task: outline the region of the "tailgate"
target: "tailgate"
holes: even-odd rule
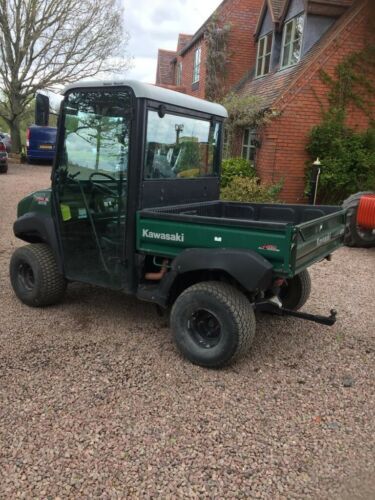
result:
[[[297,233],[296,245],[293,250],[291,262],[295,275],[310,265],[323,259],[335,250],[343,245],[346,215],[346,210],[338,210],[338,211],[320,218],[314,220],[299,224],[295,226]]]

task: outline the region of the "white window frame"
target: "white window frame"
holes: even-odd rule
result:
[[[176,86],[180,86],[182,82],[182,62],[178,62],[177,64],[176,73]]]
[[[256,130],[252,128],[246,128],[243,130],[242,147],[242,158],[243,158],[251,162],[255,161],[256,146],[255,142]],[[245,141],[247,133],[248,132],[247,140],[245,143]]]
[[[193,79],[192,83],[198,83],[200,79],[200,75],[201,57],[201,46],[200,46],[195,49],[194,56],[193,75]]]
[[[283,69],[291,66],[296,64],[300,61],[301,55],[303,38],[304,30],[304,13],[298,15],[286,22],[283,29],[282,46],[281,56],[280,63],[280,68]],[[297,21],[302,17],[302,33],[300,39],[300,50],[298,56],[298,60],[294,62],[291,61],[293,53],[293,47],[294,43],[299,39],[295,37],[296,33],[296,29]],[[292,23],[292,28],[290,41],[286,47],[285,43],[286,35],[287,31],[287,27]],[[288,56],[287,63],[283,65],[284,56],[285,50],[288,50]]]
[[[270,72],[271,66],[271,59],[273,44],[273,33],[272,31],[258,39],[258,45],[257,51],[256,70],[256,77],[264,76]],[[269,63],[268,71],[265,71],[265,63],[267,56],[270,56]],[[267,47],[268,37],[271,37],[271,47],[269,52],[267,52]],[[264,40],[262,54],[260,53],[261,41]],[[260,59],[262,60],[260,72],[258,74],[258,68]]]

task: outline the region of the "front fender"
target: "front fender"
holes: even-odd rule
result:
[[[63,272],[62,260],[60,254],[54,222],[51,215],[46,215],[34,212],[30,212],[21,216],[14,222],[13,229],[14,234],[17,238],[30,243],[35,243],[42,242],[48,244],[54,253],[59,270]]]

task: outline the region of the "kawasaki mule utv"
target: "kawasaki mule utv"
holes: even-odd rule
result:
[[[16,250],[11,258],[10,271],[12,285],[18,298],[27,305],[36,307],[54,304],[62,300],[67,283],[75,281],[89,283],[121,291],[169,310],[171,327],[177,347],[192,362],[207,367],[221,367],[248,350],[255,335],[255,310],[282,315],[289,315],[330,325],[335,322],[335,310],[327,317],[298,312],[310,295],[310,280],[307,267],[325,258],[342,245],[345,223],[345,211],[340,207],[222,202],[219,198],[221,152],[223,125],[227,112],[222,106],[164,89],[127,80],[122,83],[78,83],[65,89],[59,117],[55,162],[52,173],[52,187],[26,196],[18,205],[18,218],[14,225],[14,235],[30,244]],[[40,124],[48,124],[47,97],[37,98],[37,116]]]

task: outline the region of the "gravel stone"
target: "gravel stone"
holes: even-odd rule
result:
[[[0,176],[0,474],[0,498],[99,499],[134,498],[229,498],[351,500],[372,498],[375,490],[374,443],[375,439],[374,398],[375,325],[374,318],[375,290],[373,279],[375,272],[375,249],[341,249],[334,253],[332,262],[324,261],[311,267],[312,295],[303,310],[326,315],[333,306],[338,312],[338,322],[331,328],[293,318],[257,315],[257,334],[251,352],[234,365],[218,371],[206,370],[184,360],[175,349],[165,319],[158,316],[154,306],[109,290],[83,284],[70,284],[62,304],[42,309],[33,309],[19,303],[10,287],[8,269],[10,257],[15,248],[23,244],[14,237],[12,230],[18,200],[30,192],[49,185],[50,167],[11,164],[8,174]],[[349,374],[355,381],[354,389],[348,390],[344,383]]]
[[[349,388],[353,386],[355,382],[354,383],[354,379],[350,376],[347,376],[343,378],[342,383],[343,387]]]

